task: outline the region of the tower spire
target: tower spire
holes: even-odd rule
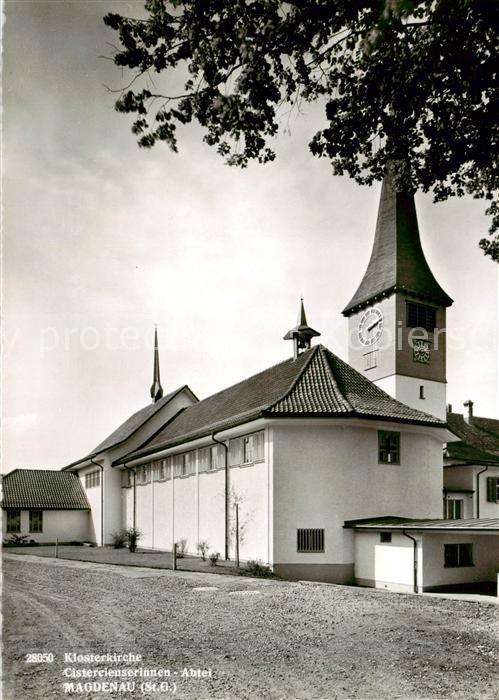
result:
[[[157,326],[155,326],[154,356],[153,382],[151,386],[150,393],[153,403],[157,402],[163,395],[163,391],[160,380],[159,354],[158,349],[158,341]]]
[[[388,171],[383,181],[377,219],[375,237],[370,260],[363,278],[355,294],[343,311],[344,316],[349,316],[369,303],[398,292],[409,293],[416,297],[447,307],[452,304],[452,300],[445,292],[435,278],[426,260],[421,244],[414,198],[413,193],[396,191],[392,174]]]
[[[297,325],[285,334],[284,339],[287,340],[293,340],[294,352],[294,358],[296,359],[302,351],[310,348],[312,337],[320,336],[320,333],[311,328],[308,324],[304,307],[303,298],[300,299],[300,307],[298,315]]]

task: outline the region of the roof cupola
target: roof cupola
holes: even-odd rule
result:
[[[300,304],[300,308],[298,316],[297,325],[289,331],[288,331],[284,337],[285,340],[293,340],[294,356],[295,360],[304,350],[311,348],[311,338],[322,335],[313,329],[308,325],[302,297]]]

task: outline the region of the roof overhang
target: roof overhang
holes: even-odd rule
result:
[[[391,518],[378,518],[359,520],[345,521],[343,528],[351,529],[362,532],[401,531],[410,531],[423,533],[427,534],[432,532],[452,534],[454,532],[463,532],[475,534],[487,533],[499,535],[499,518],[452,520],[437,519],[433,520],[425,520],[407,519],[395,517]]]
[[[211,436],[214,432],[218,440],[224,440],[236,437],[250,431],[254,431],[273,426],[302,426],[361,427],[375,429],[393,429],[393,421],[376,418],[343,417],[319,416],[315,415],[308,417],[301,417],[286,416],[278,417],[262,416],[252,419],[247,418],[236,425],[224,428],[209,427],[202,434],[191,437],[185,436],[169,443],[139,450],[130,453],[113,461],[112,466],[117,467],[123,466],[132,467],[146,463],[185,451],[212,444]],[[444,426],[408,422],[394,421],[406,432],[429,435],[439,442],[446,442],[454,437],[448,430]]]

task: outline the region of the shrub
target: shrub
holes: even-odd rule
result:
[[[200,541],[197,546],[197,551],[201,554],[203,562],[204,561],[206,561],[206,556],[208,551],[209,545],[208,541],[204,540],[205,541]]]
[[[112,543],[114,548],[117,549],[125,547],[127,543],[128,537],[128,530],[119,530],[121,531],[116,531],[111,534]]]
[[[185,555],[187,548],[188,541],[186,538],[182,538],[176,543],[177,545],[177,558],[183,558]]]
[[[7,541],[3,543],[9,546],[20,546],[27,545],[26,541],[29,535],[24,535],[20,534],[12,533]]]
[[[139,540],[141,536],[141,532],[133,527],[131,527],[126,530],[126,539],[128,547],[130,552],[136,552],[138,540]]]
[[[220,557],[220,553],[218,552],[212,552],[209,556],[209,560],[211,565],[215,567]]]
[[[268,566],[257,560],[252,560],[247,562],[246,571],[249,575],[257,577],[273,577],[274,575],[272,569]]]

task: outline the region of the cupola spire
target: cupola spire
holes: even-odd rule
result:
[[[151,386],[150,392],[153,403],[157,402],[163,395],[163,391],[160,380],[159,354],[158,349],[158,341],[157,326],[155,326],[154,354],[153,382]]]
[[[303,298],[301,298],[298,316],[297,325],[289,331],[288,331],[284,337],[285,340],[293,340],[294,354],[295,359],[305,350],[311,348],[311,341],[312,337],[320,336],[320,333],[311,328],[308,324],[304,307]]]

